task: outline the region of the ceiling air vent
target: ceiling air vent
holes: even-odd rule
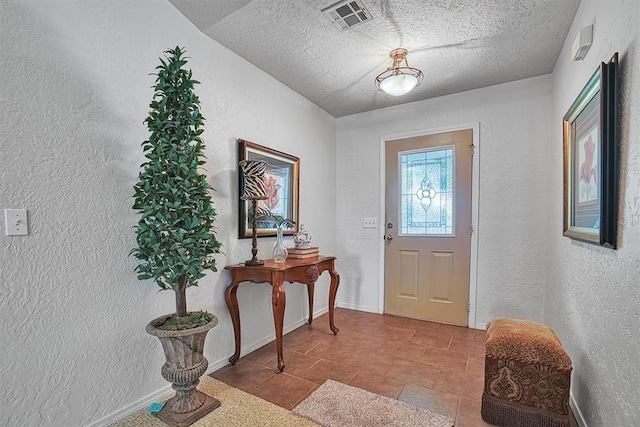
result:
[[[345,1],[341,1],[321,10],[322,13],[328,17],[333,24],[341,30],[346,30],[362,23],[367,22],[373,19],[373,17],[363,4],[361,0],[347,0]]]

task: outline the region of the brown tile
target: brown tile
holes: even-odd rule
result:
[[[384,316],[383,314],[383,321],[384,325],[398,327],[398,328],[413,329],[408,327],[407,326],[407,321],[411,319],[409,319],[402,317],[401,317],[390,315],[385,314]]]
[[[341,321],[350,328],[378,328],[386,326],[389,327],[396,327],[403,328],[405,321],[401,318],[394,316],[374,314],[372,313],[364,313],[362,314],[346,316]]]
[[[304,324],[284,337],[284,355],[286,367],[284,373],[277,374],[275,341],[243,357],[236,366],[228,366],[215,372],[211,376],[288,409],[293,407],[309,395],[328,378],[355,386],[379,394],[394,398],[456,418],[456,427],[485,426],[480,416],[480,401],[484,379],[484,350],[485,332],[431,322],[336,308],[335,321],[340,330],[336,336],[329,329],[328,314],[316,318],[312,325]],[[316,356],[343,361],[340,364]]]
[[[396,341],[392,340],[388,340],[380,344],[372,350],[404,359],[419,362],[421,359],[425,349],[425,347],[411,342]]]
[[[251,389],[250,393],[263,399],[289,410],[299,401],[316,387],[315,383],[296,377],[283,373],[284,374],[274,375]]]
[[[374,374],[370,372],[360,371],[348,384],[380,395],[381,395],[396,399],[404,387],[407,382],[395,378],[391,378],[381,375]]]
[[[483,354],[478,354],[472,353],[470,354],[469,355],[469,361],[476,364],[484,364],[485,359],[485,355]]]
[[[299,376],[319,360],[318,358],[290,350],[285,349],[283,354],[285,365],[284,373],[294,376]],[[277,368],[277,355],[264,365],[276,371]]]
[[[385,376],[402,380],[426,387],[432,387],[438,373],[439,368],[433,366],[399,358],[396,358],[392,363],[385,373]]]
[[[349,333],[350,331],[345,329],[341,323],[336,319],[335,323],[339,330],[338,334],[334,334],[329,325],[328,320],[322,321],[324,319],[319,319],[319,321],[314,320],[313,326],[309,326],[310,330],[314,331],[314,336],[319,337],[329,340],[338,340],[342,337]]]
[[[349,314],[342,318],[343,324],[348,325],[349,328],[354,328],[366,326],[387,326],[405,328],[406,318],[384,314],[383,315],[372,313],[359,312],[351,311]]]
[[[359,349],[364,350],[368,350],[371,352],[377,351],[383,346],[387,344],[391,340],[385,340],[384,338],[376,336],[364,334],[359,334],[353,336],[353,338],[345,342],[350,345]]]
[[[378,328],[375,331],[374,335],[381,337],[385,339],[390,339],[407,341],[411,339],[415,334],[415,330],[407,328],[403,328],[392,326],[385,325]]]
[[[302,326],[301,328],[305,328],[310,331],[317,333],[321,333],[333,336],[334,334],[330,328],[330,324],[328,314],[326,314],[313,320],[312,326],[307,324]],[[342,330],[342,317],[334,316],[334,323],[338,328],[338,329]]]
[[[274,341],[242,357],[243,358],[259,364],[264,364],[273,358],[277,356],[276,345],[275,341]]]
[[[374,336],[382,336],[381,332],[383,328],[385,328],[384,324],[382,322],[348,319],[349,318],[342,320],[341,325],[339,328]],[[391,328],[393,327],[386,327]]]
[[[379,322],[381,325],[384,321],[383,319],[384,315],[379,314],[353,310],[352,310],[344,317],[350,321],[356,320],[361,321],[368,321]]]
[[[439,335],[434,335],[430,333],[421,332],[417,332],[410,340],[410,342],[419,345],[426,347],[435,348],[448,349],[451,341],[452,340],[451,336]]]
[[[465,371],[469,357],[467,353],[462,353],[446,350],[435,348],[426,348],[420,360],[423,363],[455,370]]]
[[[436,334],[440,327],[440,324],[438,323],[427,321],[412,319],[406,319],[406,328],[415,330],[417,332],[421,332],[425,334],[431,335]]]
[[[310,325],[307,323],[286,334],[285,337],[304,336],[310,336],[318,333],[321,328],[315,325],[316,322],[314,321],[314,325]]]
[[[294,408],[308,397],[316,390],[321,386],[313,382],[314,386],[314,387],[300,399],[299,400],[299,401],[294,404]]]
[[[482,377],[484,376],[485,359],[484,355],[476,354],[469,354],[469,361],[467,367],[467,373],[474,375],[478,375]]]
[[[288,334],[283,337],[283,348],[295,351],[302,353],[305,353],[320,343],[324,342],[323,338],[316,334],[310,335],[296,334],[290,335]]]
[[[339,317],[343,317],[352,312],[354,310],[348,310],[345,308],[341,308],[337,307],[333,309],[333,315],[336,319]],[[324,315],[329,317],[329,313],[328,313]]]
[[[339,363],[355,352],[356,348],[342,342],[334,341],[323,341],[305,353],[305,354],[322,359],[329,360]]]
[[[334,320],[338,319],[339,318],[343,318],[353,311],[354,310],[350,310],[342,308],[337,308],[337,306],[334,310]],[[328,311],[325,315],[322,315],[327,317],[328,320]]]
[[[438,334],[446,336],[450,336],[455,337],[461,339],[473,340],[474,334],[474,330],[469,328],[451,325],[441,324],[437,331]]]
[[[335,340],[346,343],[352,346],[365,345],[375,339],[375,336],[354,331],[346,329],[341,329],[335,337]]]
[[[481,415],[481,401],[473,400],[461,396],[457,417],[455,421],[455,427],[477,427],[492,426],[484,421]]]
[[[364,330],[360,330],[356,331],[352,331],[352,335],[355,335],[357,332],[357,336],[360,337],[360,341],[364,344],[371,343],[378,343],[385,342],[390,338],[386,338],[381,335],[374,332],[368,332]]]
[[[470,340],[453,337],[449,346],[449,350],[461,352],[466,353],[471,353],[483,355],[485,350],[484,346],[484,342]]]
[[[441,368],[433,387],[434,389],[460,395],[472,399],[480,400],[482,395],[484,383],[483,378],[460,371],[451,370],[443,368]]]
[[[301,375],[302,378],[312,381],[318,384],[323,384],[328,378],[346,384],[359,372],[359,369],[355,367],[344,365],[325,360],[320,360]]]
[[[486,331],[484,330],[479,330],[475,329],[474,332],[473,340],[477,341],[481,341],[484,343],[486,340]]]
[[[415,334],[415,330],[406,328],[400,328],[395,326],[379,325],[373,325],[369,323],[359,324],[358,326],[341,329],[342,332],[346,330],[367,336],[384,340],[389,339],[402,340],[407,341]]]
[[[372,374],[383,375],[392,362],[394,358],[393,356],[383,353],[363,350],[357,350],[340,363],[347,365],[357,367],[363,372],[372,373]]]
[[[212,377],[221,381],[231,386],[242,390],[247,391],[275,374],[274,370],[248,360],[238,361],[236,365],[230,368],[224,368],[211,374]]]
[[[412,405],[418,407],[455,419],[460,397],[457,395],[439,391],[409,383],[402,391],[398,399],[399,400]]]

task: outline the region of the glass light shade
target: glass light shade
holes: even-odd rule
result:
[[[386,93],[393,96],[400,96],[405,94],[409,92],[419,84],[418,78],[412,75],[404,74],[396,74],[398,75],[393,75],[386,78],[380,82],[380,88]]]

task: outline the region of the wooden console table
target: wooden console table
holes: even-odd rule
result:
[[[243,264],[229,265],[224,268],[231,272],[231,282],[225,290],[225,300],[230,313],[234,329],[235,345],[235,354],[228,360],[233,366],[240,357],[240,316],[237,298],[237,288],[241,282],[268,283],[272,285],[272,306],[275,328],[278,365],[278,369],[282,372],[285,367],[283,356],[283,324],[286,301],[284,282],[295,282],[306,284],[308,293],[309,309],[308,323],[311,324],[313,320],[313,309],[314,285],[319,275],[327,269],[331,277],[329,297],[329,325],[335,336],[339,330],[334,323],[334,311],[335,299],[340,279],[334,265],[335,257],[327,257],[321,256],[307,259],[288,259],[283,263],[276,263],[272,260],[265,260],[264,265],[256,266],[247,266]]]

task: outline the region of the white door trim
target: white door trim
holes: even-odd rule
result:
[[[470,129],[472,130],[472,140],[475,147],[472,162],[472,207],[471,218],[473,230],[471,237],[469,299],[468,324],[470,328],[476,328],[477,296],[478,226],[479,200],[480,134],[480,122],[465,124],[442,128],[428,129],[392,135],[381,136],[379,145],[380,153],[379,177],[380,175],[379,213],[381,232],[379,243],[379,281],[378,286],[379,294],[378,313],[382,314],[384,310],[385,251],[383,236],[386,227],[385,214],[385,145],[388,141]]]

